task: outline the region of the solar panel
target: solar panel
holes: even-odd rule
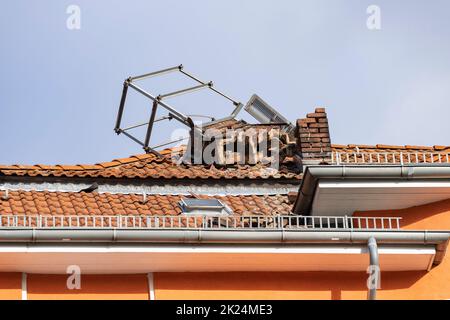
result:
[[[289,124],[290,122],[278,112],[267,103],[258,96],[259,95],[254,94],[247,103],[244,109],[253,116],[257,120],[262,123],[284,123]]]

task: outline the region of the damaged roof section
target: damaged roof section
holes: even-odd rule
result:
[[[219,166],[238,164],[243,164],[254,165],[261,164],[278,169],[280,163],[282,164],[293,162],[296,154],[296,140],[292,129],[292,125],[285,123],[249,124],[242,120],[231,119],[227,119],[203,125],[201,132],[195,131],[191,132],[191,138],[186,148],[186,153],[183,158],[184,163],[193,163],[197,164],[212,163]]]
[[[204,126],[203,130],[214,129],[223,133],[227,130],[264,130],[269,131],[274,129],[280,131],[280,160],[278,169],[274,169],[270,164],[258,162],[253,164],[236,162],[221,164],[210,164],[180,163],[180,158],[186,150],[186,146],[176,147],[159,151],[161,158],[154,154],[140,154],[105,162],[94,164],[60,165],[0,165],[0,177],[35,177],[82,178],[122,179],[127,182],[131,179],[143,180],[184,180],[193,181],[206,180],[211,181],[232,180],[274,180],[295,184],[299,184],[302,178],[303,165],[320,164],[379,164],[450,163],[450,146],[419,146],[365,145],[345,145],[331,144],[327,115],[324,108],[315,108],[314,113],[308,113],[306,117],[297,121],[297,127],[291,132],[288,124],[250,124],[242,120],[230,119],[221,120]]]

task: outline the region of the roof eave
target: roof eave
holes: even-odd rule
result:
[[[293,209],[294,214],[310,215],[311,211],[312,203],[316,192],[318,181],[322,179],[338,179],[342,180],[351,179],[372,179],[374,182],[380,179],[397,180],[409,180],[422,179],[426,180],[435,179],[450,179],[450,164],[422,165],[411,165],[354,165],[308,166],[305,171]]]

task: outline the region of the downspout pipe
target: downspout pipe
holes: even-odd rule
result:
[[[381,179],[394,180],[407,180],[450,179],[450,164],[420,165],[413,165],[333,165],[327,166],[323,165],[313,166],[308,166],[305,171],[293,209],[293,214],[310,215],[312,204],[319,180],[324,179],[366,179],[377,180]]]
[[[376,300],[377,292],[377,288],[379,288],[380,276],[379,258],[378,251],[377,242],[374,237],[370,237],[368,241],[368,248],[370,260],[370,264],[368,268],[369,278],[367,282],[368,288],[368,300]]]

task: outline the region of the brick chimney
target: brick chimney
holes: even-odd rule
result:
[[[306,118],[300,119],[297,120],[296,130],[297,146],[299,152],[301,156],[303,165],[326,163],[331,163],[331,145],[328,122],[327,115],[324,108],[316,108],[314,113],[307,114]]]

